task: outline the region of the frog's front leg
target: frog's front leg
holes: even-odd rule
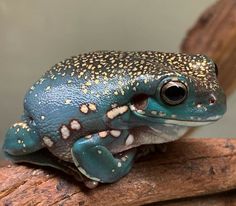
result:
[[[11,158],[14,162],[14,156],[15,156],[17,160],[17,156],[20,156],[32,153],[41,149],[43,146],[40,138],[36,131],[32,128],[28,126],[29,125],[25,122],[19,122],[15,124],[7,131],[6,138],[3,147],[3,151],[11,156]]]
[[[100,182],[107,183],[115,182],[128,173],[132,166],[135,154],[136,154],[136,149],[132,149],[124,152],[121,154],[114,156],[107,148],[110,144],[116,142],[116,140],[119,145],[122,142],[124,145],[129,135],[128,130],[118,131],[105,131],[85,137],[81,138],[75,142],[72,148],[72,154],[73,160],[79,171],[90,179]]]

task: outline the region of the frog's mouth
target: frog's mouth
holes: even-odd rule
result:
[[[159,106],[157,102],[152,98],[146,95],[137,95],[139,96],[133,98],[132,102],[129,105],[130,110],[137,116],[152,123],[157,123],[173,125],[185,126],[190,127],[201,126],[205,125],[210,124],[218,120],[223,116],[221,115],[217,115],[206,118],[195,117],[193,116],[189,118],[191,119],[184,119],[178,118],[175,114],[169,115],[168,115],[164,112],[158,110]]]

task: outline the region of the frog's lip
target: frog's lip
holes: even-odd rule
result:
[[[164,119],[164,123],[167,124],[171,124],[183,126],[190,126],[188,127],[200,126],[207,125],[212,123],[216,121],[194,121],[178,120],[168,119]]]
[[[159,115],[149,114],[143,110],[139,110],[134,107],[134,105],[130,105],[130,109],[136,114],[139,115],[137,116],[152,118],[150,119],[156,120],[156,118],[158,118],[164,121],[165,124],[175,125],[184,126],[188,126],[190,127],[207,125],[213,123],[222,118],[222,115],[218,115],[211,117],[209,117],[205,119],[199,119],[183,120],[179,120],[167,118],[163,117],[165,116]]]

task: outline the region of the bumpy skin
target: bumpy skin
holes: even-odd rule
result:
[[[188,126],[197,126],[217,121],[226,111],[225,96],[217,81],[215,63],[204,55],[191,55],[155,52],[151,51],[133,52],[97,51],[72,57],[55,65],[37,82],[31,88],[26,94],[24,102],[24,114],[21,121],[13,125],[7,132],[3,149],[8,157],[17,162],[30,162],[35,164],[52,166],[73,174],[78,179],[85,176],[94,182],[113,182],[118,180],[131,169],[138,145],[172,141],[180,137],[183,133],[183,129]],[[171,81],[175,83],[180,81],[186,88],[186,98],[179,104],[171,105],[164,101],[161,92],[164,85]],[[150,138],[140,134],[145,133],[145,128],[151,128],[156,133],[156,137]],[[146,127],[138,132],[136,128]],[[157,139],[162,136],[162,141]]]

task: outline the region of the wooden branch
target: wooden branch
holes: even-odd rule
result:
[[[210,8],[200,17],[198,21],[194,26],[188,33],[182,45],[182,51],[188,53],[203,53],[208,55],[215,60],[219,68],[219,80],[225,91],[227,95],[233,92],[236,87],[236,80],[235,82],[236,74],[236,0],[220,0],[214,5]]]
[[[157,203],[156,203],[152,206],[193,206],[197,205],[202,206],[235,206],[236,204],[236,190],[228,192],[217,194],[219,193],[212,195],[202,196],[191,198],[180,199],[172,201],[168,201]]]
[[[157,153],[150,155],[151,158],[136,163],[130,174],[115,184],[105,185],[101,185],[97,188],[93,190],[84,189],[81,184],[74,181],[73,178],[66,178],[61,174],[56,173],[24,166],[11,166],[0,168],[0,201],[5,205],[95,205],[139,205],[149,203],[210,194],[231,190],[236,188],[236,139],[183,139],[178,141],[167,144],[167,152],[161,154]]]

